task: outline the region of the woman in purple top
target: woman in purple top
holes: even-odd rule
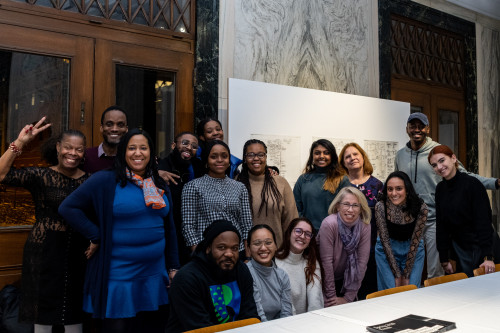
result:
[[[377,202],[377,197],[381,192],[383,187],[383,183],[372,175],[374,170],[366,152],[356,143],[352,142],[345,145],[342,149],[339,155],[339,164],[347,174],[350,184],[360,190],[364,195],[371,210],[372,216],[370,221],[371,229],[371,238],[370,255],[364,279],[358,293],[358,299],[365,299],[367,294],[377,291],[377,269],[374,252],[377,235],[377,229],[374,210]]]
[[[347,303],[355,300],[366,270],[370,249],[370,236],[371,230],[370,226],[371,212],[363,193],[353,187],[346,187],[341,190],[331,204],[328,211],[330,215],[324,219],[321,225],[317,239],[319,243],[320,257],[324,273],[323,282],[325,307]]]

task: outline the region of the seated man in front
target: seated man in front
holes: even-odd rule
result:
[[[191,261],[179,270],[172,282],[170,290],[170,315],[167,327],[167,332],[179,332],[239,320],[251,318],[259,318],[253,296],[253,282],[252,277],[246,265],[239,261],[239,247],[241,236],[231,222],[220,220],[216,220],[204,231],[203,240],[196,248]]]

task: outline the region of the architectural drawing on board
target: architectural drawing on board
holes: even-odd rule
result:
[[[258,139],[264,142],[267,147],[267,164],[271,166],[277,166],[280,171],[280,175],[286,179],[293,188],[296,181],[300,175],[304,166],[301,163],[300,148],[301,150],[301,138],[293,136],[267,135],[259,134],[251,134],[251,139]]]
[[[364,148],[367,154],[374,169],[373,176],[384,182],[389,174],[394,170],[394,163],[396,154],[398,150],[398,143],[391,141],[382,141],[364,140]]]
[[[313,137],[312,140],[313,140],[311,143],[317,140],[322,139],[326,139],[330,141],[334,146],[336,150],[337,155],[341,153],[340,152],[346,143],[356,142],[356,140],[352,139],[337,138],[327,137]]]

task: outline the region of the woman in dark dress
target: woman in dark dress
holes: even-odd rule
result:
[[[82,332],[82,300],[83,274],[85,270],[85,260],[84,251],[88,243],[68,225],[58,213],[59,204],[74,190],[89,177],[79,167],[85,152],[85,137],[81,132],[72,130],[64,131],[57,139],[51,140],[44,146],[43,157],[53,166],[49,167],[33,167],[18,169],[10,169],[15,159],[30,142],[41,132],[48,128],[51,124],[44,124],[45,117],[34,125],[26,125],[21,131],[17,139],[12,142],[0,159],[0,181],[4,184],[26,188],[31,193],[35,206],[35,214],[36,220],[26,242],[23,255],[22,286],[19,319],[24,322],[35,323],[35,333],[52,332],[52,325],[65,325],[65,332]]]

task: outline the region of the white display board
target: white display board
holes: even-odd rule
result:
[[[330,139],[335,146],[338,154],[346,142],[356,142],[366,150],[374,168],[374,176],[383,181],[393,169],[395,153],[409,140],[405,130],[407,120],[410,113],[409,103],[345,94],[236,79],[229,79],[228,92],[228,127],[226,135],[232,154],[241,158],[244,143],[251,138],[257,138],[268,144],[268,165],[276,165],[280,170],[280,174],[285,177],[292,186],[304,169],[312,142],[320,138]]]

